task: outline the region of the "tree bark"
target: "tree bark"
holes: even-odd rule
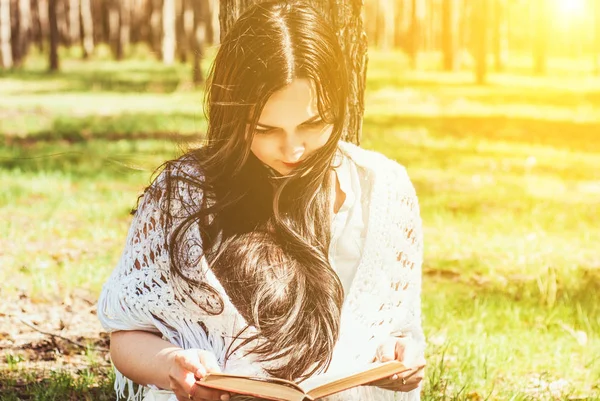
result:
[[[349,75],[350,87],[350,93],[348,103],[349,122],[344,139],[351,142],[360,143],[364,110],[364,96],[368,58],[367,51],[367,38],[364,30],[361,12],[362,12],[363,0],[307,0],[307,2],[328,19],[338,34],[339,42],[343,52]],[[220,34],[224,37],[233,23],[246,8],[255,3],[259,3],[261,0],[220,0]]]
[[[0,0],[0,55],[2,66],[3,68],[8,69],[13,67],[12,49],[11,40],[11,32],[10,9],[10,0]]]
[[[90,0],[81,0],[81,13],[82,31],[83,35],[82,38],[83,58],[86,59],[94,52],[94,42],[93,33],[94,31],[93,24],[91,3]]]
[[[49,59],[49,71],[58,71],[59,67],[58,49],[59,39],[59,32],[57,10],[57,4],[58,0],[48,0],[48,10],[49,32],[49,42],[50,46]]]
[[[488,29],[489,13],[488,4],[489,0],[479,0],[474,4],[473,15],[473,30],[472,32],[474,40],[475,75],[477,84],[485,84],[487,76],[487,61]]]
[[[175,0],[163,0],[163,28],[162,51],[162,59],[164,64],[171,65],[174,63],[175,55],[175,44],[176,40],[175,23],[176,19]]]

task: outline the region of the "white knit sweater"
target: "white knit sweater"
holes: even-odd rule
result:
[[[423,248],[421,222],[418,203],[414,188],[403,166],[379,154],[341,141],[339,149],[356,164],[363,179],[361,205],[368,215],[365,240],[361,258],[342,308],[340,333],[328,372],[342,371],[371,362],[378,346],[393,333],[411,335],[419,345],[418,353],[423,354],[425,341],[421,325],[421,269]],[[161,201],[144,194],[132,222],[121,259],[103,288],[98,304],[98,316],[104,328],[110,332],[120,330],[146,330],[160,333],[168,341],[183,348],[199,348],[213,351],[224,372],[265,376],[264,365],[243,354],[244,348],[240,349],[224,364],[225,353],[233,336],[245,326],[245,320],[232,304],[220,283],[202,257],[194,270],[184,272],[191,277],[201,280],[217,290],[224,303],[223,313],[215,316],[206,313],[198,304],[203,305],[206,310],[219,301],[201,289],[176,285],[169,272],[169,256],[164,246],[165,234],[162,228]],[[327,401],[339,400],[382,401],[402,400],[415,401],[419,399],[419,389],[406,393],[389,391],[370,386],[361,386],[326,398]],[[127,396],[128,400],[140,400],[148,389],[143,387],[134,393],[133,383],[117,371],[115,389],[119,397]],[[197,202],[202,196],[182,183],[177,189],[182,198]],[[160,175],[152,185],[159,190],[163,182]],[[189,233],[198,244],[199,232]],[[191,247],[188,252],[201,254],[201,250]],[[177,289],[182,287],[188,296],[181,296]]]

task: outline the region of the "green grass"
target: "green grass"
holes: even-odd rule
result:
[[[491,75],[489,86],[473,86],[471,73],[413,72],[403,69],[404,59],[400,55],[371,52],[362,146],[383,152],[405,165],[418,191],[425,230],[425,246],[423,309],[425,330],[429,340],[425,400],[533,399],[600,398],[600,303],[597,296],[600,291],[600,227],[600,79],[574,76],[535,78],[507,74]],[[201,107],[203,94],[186,83],[191,71],[185,66],[166,67],[142,57],[119,64],[103,58],[88,64],[66,58],[61,73],[47,77],[40,59],[32,58],[25,70],[0,74],[0,222],[0,280],[4,297],[24,290],[40,301],[56,301],[78,287],[97,293],[119,257],[137,195],[148,184],[152,170],[167,158],[176,155],[183,140],[196,140],[206,127]],[[50,399],[54,388],[64,398],[86,395],[84,373],[66,378],[58,374],[38,383],[33,377],[23,389],[34,399]],[[98,384],[94,399],[113,397],[110,385]],[[14,380],[14,369],[0,378],[0,388]],[[91,376],[99,383],[112,380],[103,373],[92,371]]]

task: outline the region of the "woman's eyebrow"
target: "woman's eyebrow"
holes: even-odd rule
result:
[[[320,118],[320,115],[318,114],[314,116],[300,124],[301,125],[308,124],[317,120]],[[275,129],[279,127],[276,127],[260,123],[259,121],[257,124],[257,126],[258,126],[266,128]]]

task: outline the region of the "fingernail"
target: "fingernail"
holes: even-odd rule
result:
[[[230,397],[230,395],[228,394],[225,394],[221,395],[220,399],[223,401],[229,401]]]
[[[394,374],[391,378],[391,380],[397,380],[399,376],[396,374]]]

